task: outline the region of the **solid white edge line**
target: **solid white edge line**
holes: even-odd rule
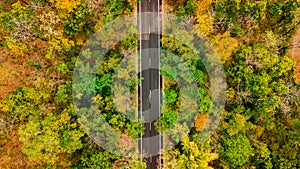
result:
[[[160,70],[160,36],[161,32],[160,25],[160,0],[158,0],[158,36],[159,34],[158,39],[158,69]],[[161,144],[161,136],[159,136],[159,160],[160,164],[159,165],[161,169],[161,147],[162,149]],[[160,122],[161,110],[161,93],[159,92],[159,112],[158,111],[159,115],[159,120]],[[161,89],[161,85],[160,72],[159,70],[158,72],[159,74],[158,79],[159,77],[158,82],[159,91],[162,90]]]
[[[141,42],[142,37],[141,34],[141,2],[139,2],[139,37],[140,35],[139,40],[139,52],[140,68],[140,80],[139,78],[140,84],[140,121],[142,118],[142,67],[141,56],[142,58],[141,53],[141,45],[142,47]],[[141,134],[141,138],[140,143],[141,141],[140,150],[140,157],[141,163],[143,159],[142,154],[142,132]],[[141,127],[143,124],[144,123],[141,123]]]

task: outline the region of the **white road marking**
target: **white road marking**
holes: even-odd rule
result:
[[[142,37],[141,14],[141,2],[139,2],[139,36],[140,36],[139,40],[139,44],[140,50],[139,49],[140,63],[140,77],[142,77],[142,47],[141,43]],[[158,0],[158,34],[160,34],[160,0]],[[143,101],[142,94],[142,85],[140,85],[140,116],[142,119],[142,99]],[[158,69],[160,66],[160,37],[158,37]],[[140,146],[141,150],[140,155],[141,161],[143,161],[142,150],[143,145],[142,142],[142,134],[141,137],[141,144]],[[159,91],[160,89],[161,89],[161,85],[160,72],[158,77],[159,77],[158,82],[159,80],[158,86]],[[158,101],[159,101],[159,105],[160,107],[161,99],[161,93],[159,92],[159,96]],[[161,150],[161,137],[159,137],[159,150]],[[159,107],[159,119],[161,116],[161,111]],[[150,162],[152,162],[152,154],[150,154]],[[150,131],[152,127],[152,122],[150,122]],[[149,58],[149,62],[151,66],[151,58]],[[150,25],[149,28],[149,36],[151,32],[150,31]],[[151,97],[151,89],[150,91],[150,99]],[[161,156],[159,156],[160,161],[161,160]],[[150,0],[148,1],[150,4]],[[143,123],[140,124],[143,125]],[[159,124],[161,125],[160,122]],[[161,169],[161,164],[160,167]]]
[[[159,73],[158,80],[159,98],[158,97],[159,103],[159,113],[158,111],[159,115],[158,119],[159,121],[159,125],[161,125],[160,123],[161,111],[160,107],[161,103],[161,93],[160,91],[161,87],[160,82],[161,84],[160,74],[160,70],[158,73]],[[158,0],[158,28],[157,32],[158,30],[158,34],[159,36],[161,32],[159,31],[163,31],[160,28],[160,0]],[[160,67],[160,35],[158,38],[158,69],[161,70],[159,69]],[[161,135],[159,138],[159,151],[160,151],[162,147],[161,144]],[[161,155],[159,155],[159,160],[161,163]],[[161,164],[159,164],[160,168],[162,167]]]
[[[141,2],[139,2],[139,38],[140,36],[139,41],[139,47],[140,51],[139,49],[140,66],[140,76],[142,79],[142,73],[141,69],[142,71],[141,64],[142,66],[141,58],[142,60],[141,51],[141,37],[142,39],[141,32]],[[142,118],[142,84],[140,84],[140,118]],[[143,161],[142,152],[143,148],[142,150],[142,134],[141,132],[140,148],[141,152],[140,150],[140,158],[141,162]],[[143,127],[143,123],[141,123],[141,127]],[[142,83],[141,81],[140,83]]]

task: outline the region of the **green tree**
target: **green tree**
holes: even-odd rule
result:
[[[29,159],[41,164],[48,164],[54,166],[70,166],[72,163],[72,154],[77,150],[82,148],[81,139],[84,135],[77,122],[75,117],[76,115],[74,106],[70,105],[62,110],[51,107],[51,88],[53,87],[52,83],[42,79],[40,79],[35,82],[35,88],[24,87],[20,88],[3,101],[4,106],[2,109],[4,112],[8,113],[13,123],[18,123],[20,126],[18,132],[19,136],[19,140],[23,143],[22,148],[22,152],[29,157]]]
[[[173,103],[177,100],[177,96],[178,96],[176,91],[171,89],[164,89],[164,98],[165,96],[164,100],[167,104],[172,103]]]
[[[254,150],[251,145],[249,140],[246,136],[242,134],[239,134],[235,136],[227,139],[224,139],[222,142],[223,146],[221,150],[220,151],[221,156],[226,164],[230,167],[232,168],[236,168],[241,167],[241,166],[250,162],[250,156],[251,158],[254,154]]]
[[[90,147],[85,147],[81,156],[80,160],[73,166],[70,168],[79,169],[107,169],[112,168],[112,164],[111,161],[116,159],[118,157],[106,151],[102,151],[94,149],[88,148]]]

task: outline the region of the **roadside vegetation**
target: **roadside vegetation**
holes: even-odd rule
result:
[[[196,118],[194,127],[190,132],[188,138],[182,140],[180,145],[164,154],[164,168],[278,168],[295,169],[300,167],[299,130],[299,89],[297,63],[286,54],[290,49],[293,36],[299,24],[299,2],[295,0],[281,1],[262,1],[209,0],[199,1],[194,0],[178,1],[167,0],[169,12],[178,16],[191,17],[190,22],[194,24],[201,32],[200,36],[207,36],[217,52],[222,63],[226,74],[227,91],[226,102],[220,125],[210,138],[203,142],[198,141],[207,124],[211,123],[208,114],[208,109],[211,104],[211,91],[209,91],[209,80],[202,66],[197,66],[197,75],[200,99],[200,109]],[[170,119],[176,119],[177,113],[169,113],[173,111],[178,112],[177,105],[180,97],[178,89],[174,81],[165,80],[165,89],[166,104],[173,102],[167,112],[162,112]],[[163,44],[166,48],[174,47],[177,43],[164,37]],[[174,50],[181,54],[180,49],[185,50],[181,47]]]

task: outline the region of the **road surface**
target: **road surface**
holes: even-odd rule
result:
[[[161,0],[145,0],[138,3],[138,15],[139,37],[139,53],[141,57],[140,62],[140,70],[141,68],[140,76],[143,80],[139,88],[139,118],[143,117],[145,121],[144,125],[145,129],[144,135],[141,137],[144,139],[139,142],[139,149],[141,154],[141,159],[146,158],[147,168],[150,169],[156,169],[162,161],[160,158],[159,153],[162,148],[162,136],[156,131],[154,127],[154,123],[160,116],[161,94],[161,77],[158,70],[159,64],[160,41],[161,35],[156,31],[160,29],[160,20],[159,16]],[[153,12],[158,13],[151,17],[147,17],[141,14],[144,12]]]

